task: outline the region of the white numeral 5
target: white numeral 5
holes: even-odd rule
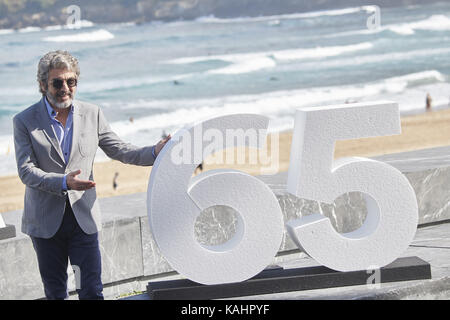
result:
[[[364,270],[374,265],[382,267],[396,259],[409,245],[415,234],[418,221],[418,209],[415,193],[406,177],[396,169],[384,163],[364,158],[344,158],[333,162],[334,146],[335,141],[363,137],[399,134],[401,130],[398,105],[390,102],[366,103],[297,110],[291,151],[287,190],[298,197],[331,203],[339,196],[348,192],[362,192],[365,197],[368,212],[365,222],[358,230],[344,234],[340,234],[334,230],[328,218],[319,214],[315,214],[287,222],[287,228],[289,233],[299,247],[304,249],[312,258],[325,266],[338,271],[349,271]]]

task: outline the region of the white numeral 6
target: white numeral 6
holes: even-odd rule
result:
[[[162,254],[173,268],[186,277],[194,281],[205,284],[217,284],[243,281],[257,274],[270,263],[280,247],[283,234],[283,217],[277,199],[268,186],[253,176],[234,170],[210,170],[191,180],[192,174],[199,163],[210,154],[202,154],[209,149],[203,146],[203,133],[220,130],[222,137],[226,136],[225,130],[239,129],[248,130],[258,130],[267,129],[268,119],[262,116],[240,114],[215,118],[196,125],[187,130],[178,131],[165,146],[154,163],[149,182],[148,193],[148,212],[149,222],[153,236]],[[222,245],[210,247],[203,246],[196,239],[194,233],[194,224],[201,211],[215,205],[227,205],[238,212],[237,230],[233,238]],[[174,157],[178,155],[177,149],[187,154],[181,156],[188,161],[174,161]],[[249,144],[255,141],[245,141],[249,147],[261,147]]]

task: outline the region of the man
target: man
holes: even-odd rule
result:
[[[124,142],[111,130],[100,108],[96,105],[74,100],[80,71],[77,60],[66,51],[54,51],[46,54],[40,61],[38,67],[38,79],[40,90],[43,96],[41,100],[14,117],[14,139],[17,165],[20,178],[26,186],[22,224],[22,232],[31,237],[37,257],[45,294],[48,299],[64,299],[68,298],[67,287],[67,267],[69,258],[74,270],[78,270],[81,281],[80,287],[77,291],[80,299],[103,299],[101,276],[101,260],[98,239],[98,232],[101,228],[101,220],[92,173],[92,166],[97,147],[101,148],[110,158],[134,165],[151,166],[170,136],[160,141],[156,145],[140,148]]]

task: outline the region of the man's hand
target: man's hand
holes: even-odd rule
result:
[[[81,173],[81,170],[77,170],[72,172],[67,175],[66,182],[67,185],[70,190],[84,191],[92,188],[96,186],[95,182],[88,180],[81,180],[75,177]]]
[[[171,139],[171,135],[169,134],[167,137],[159,141],[155,147],[155,154],[157,157],[159,153],[166,143]]]

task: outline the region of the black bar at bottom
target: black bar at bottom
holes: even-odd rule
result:
[[[368,284],[368,279],[373,273],[367,271],[339,272],[322,266],[291,269],[273,269],[265,270],[251,279],[242,282],[216,285],[203,285],[186,279],[154,282],[149,282],[147,286],[147,292],[151,300],[203,300],[246,296],[275,293],[319,289]],[[429,263],[417,257],[400,258],[380,269],[380,283],[426,279],[431,279],[431,268]]]
[[[14,225],[6,225],[6,227],[2,228],[0,228],[0,240],[8,239],[10,238],[14,238],[16,235],[16,230]]]

